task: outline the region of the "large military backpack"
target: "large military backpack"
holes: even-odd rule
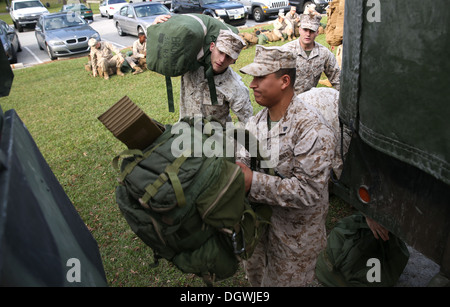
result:
[[[147,30],[147,65],[148,69],[166,76],[166,84],[169,107],[169,112],[174,112],[171,77],[181,76],[187,72],[196,70],[202,65],[205,69],[205,76],[208,80],[212,104],[217,104],[217,98],[210,59],[210,43],[215,42],[221,29],[228,30],[238,34],[238,29],[210,16],[201,14],[185,14],[181,15],[173,15],[168,21],[150,26]]]
[[[226,134],[207,132],[214,122],[221,127],[219,123],[204,119],[196,122],[187,118],[172,126],[167,124],[165,131],[145,150],[127,150],[115,158],[113,163],[120,171],[120,184],[116,190],[116,200],[122,213],[134,232],[153,250],[156,264],[161,257],[170,261],[183,272],[195,274],[202,277],[209,284],[214,280],[221,280],[232,276],[238,268],[239,259],[249,259],[260,237],[269,223],[272,209],[266,205],[249,203],[245,193],[244,176],[239,166],[234,163],[234,156],[229,158],[208,152],[206,144],[210,145],[214,152],[221,147],[226,153]],[[234,130],[232,139],[237,138],[238,131]],[[202,152],[195,152],[199,145]],[[246,133],[247,144],[250,134]],[[252,159],[257,164],[258,157]],[[188,143],[187,148],[179,149]],[[216,142],[213,146],[211,141]]]

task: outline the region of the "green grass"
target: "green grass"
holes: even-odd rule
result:
[[[74,59],[62,60],[14,71],[14,82],[9,96],[0,98],[0,103],[3,110],[15,109],[30,132],[47,162],[97,242],[110,286],[203,286],[203,280],[192,275],[181,273],[172,265],[163,259],[157,268],[149,267],[153,260],[151,250],[133,233],[118,209],[114,194],[117,173],[111,165],[112,158],[126,147],[106,129],[97,118],[124,95],[128,95],[145,113],[163,123],[175,123],[178,119],[178,107],[175,103],[175,113],[168,112],[164,77],[150,71],[137,75],[127,74],[123,77],[113,76],[108,80],[91,77],[89,72],[85,71],[84,64],[88,61],[87,56]],[[351,213],[352,209],[337,198],[332,197],[326,228],[331,229],[340,218]],[[248,286],[241,268],[234,277],[218,283],[217,286]],[[233,67],[236,71],[253,60],[255,46],[242,51],[240,58]],[[175,101],[179,96],[179,78],[173,78],[173,84]],[[249,76],[243,75],[244,83],[248,86],[251,80]],[[261,109],[251,96],[255,112]],[[324,43],[323,35],[317,40]]]

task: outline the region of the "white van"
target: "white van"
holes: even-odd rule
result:
[[[23,27],[30,26],[34,27],[36,25],[37,21],[41,15],[45,13],[49,13],[46,7],[38,0],[13,0],[10,9],[9,7],[9,12],[13,22],[14,26],[19,32],[23,32]]]

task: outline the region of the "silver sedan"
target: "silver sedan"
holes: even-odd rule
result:
[[[55,60],[58,56],[66,56],[89,52],[88,39],[93,38],[100,40],[100,34],[92,28],[80,15],[72,12],[64,13],[43,14],[39,19],[35,29],[35,34],[39,48],[43,50],[46,49],[51,60]]]
[[[136,35],[140,32],[147,33],[147,28],[152,24],[154,20],[158,15],[162,15],[171,14],[167,7],[160,3],[148,2],[143,2],[141,3],[131,3],[122,7],[113,17],[115,26],[116,26],[119,35],[122,36],[127,34]]]

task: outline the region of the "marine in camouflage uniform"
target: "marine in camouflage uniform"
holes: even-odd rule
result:
[[[252,108],[248,89],[242,81],[241,77],[228,65],[232,63],[238,58],[240,52],[245,45],[245,41],[239,36],[229,31],[221,30],[215,43],[211,43],[211,60],[215,74],[214,79],[217,95],[218,105],[212,105],[210,95],[207,79],[205,78],[203,66],[195,71],[184,74],[181,78],[180,103],[180,118],[187,116],[191,117],[201,115],[205,117],[212,116],[219,120],[224,126],[227,122],[231,122],[230,108],[241,123],[246,123],[249,117],[253,115],[253,108]],[[218,62],[220,72],[215,68]],[[219,60],[217,54],[221,54]]]
[[[249,199],[254,202],[270,204],[273,212],[270,226],[257,246],[251,258],[244,263],[247,275],[252,286],[304,286],[313,281],[316,261],[319,253],[326,245],[326,233],[325,222],[329,203],[328,182],[335,149],[336,139],[332,131],[324,122],[320,115],[304,104],[299,97],[294,95],[292,83],[285,90],[279,85],[278,94],[269,99],[263,97],[261,88],[254,85],[255,80],[267,78],[283,68],[295,68],[295,55],[275,47],[265,47],[257,45],[254,63],[244,66],[240,71],[255,77],[249,86],[254,90],[256,102],[268,106],[251,118],[245,127],[256,136],[265,145],[266,151],[272,154],[271,159],[276,162],[275,168],[282,176],[271,176],[260,170],[252,171],[238,162],[244,173]],[[288,101],[281,110],[286,110],[276,124],[271,122],[273,111],[281,101]],[[248,166],[249,159],[248,154],[237,160]],[[274,159],[273,147],[279,148]],[[251,186],[247,187],[249,178],[251,178]],[[283,77],[275,77],[280,81]],[[271,130],[267,127],[271,124]],[[277,81],[270,84],[280,83]]]
[[[283,50],[289,51],[297,55],[297,66],[296,64],[297,73],[295,85],[295,90],[296,94],[299,94],[317,86],[321,76],[322,72],[324,72],[330,82],[336,90],[340,90],[340,69],[336,59],[332,52],[322,45],[314,41],[315,37],[317,36],[320,23],[321,16],[301,14],[300,19],[300,38],[288,43],[282,46]],[[309,31],[311,36],[312,41],[308,42],[308,47],[302,42],[306,36]]]
[[[116,73],[121,76],[125,75],[121,72],[120,68],[124,60],[124,58],[121,53],[120,50],[110,43],[105,41],[98,41],[92,37],[87,44],[91,47],[90,56],[92,69],[94,77],[98,76],[97,75],[97,71],[101,78],[102,76],[106,79],[109,79],[109,75]]]

